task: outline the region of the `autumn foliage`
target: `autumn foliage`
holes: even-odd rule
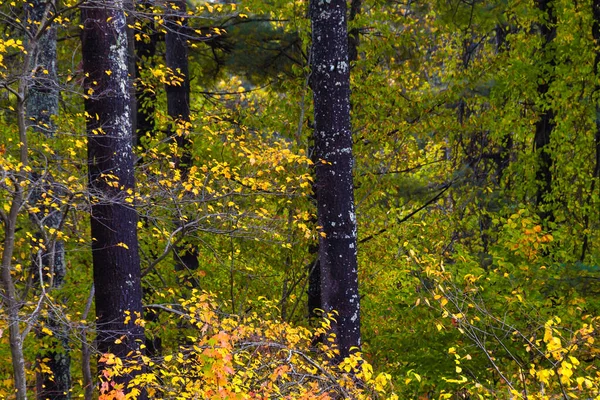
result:
[[[315,58],[309,1],[274,0],[233,2],[109,1],[111,16],[82,18],[98,1],[55,0],[0,1],[0,398],[101,399],[317,398],[398,399],[600,399],[600,2],[596,0],[476,1],[454,0],[429,2],[356,0],[346,2],[347,31],[335,39],[348,44],[349,60]],[[313,308],[321,289],[335,288],[341,275],[318,276],[336,264],[358,280],[359,291],[343,298],[357,311],[343,316],[360,330],[360,351],[352,347],[349,358],[339,359],[332,332],[342,310]],[[112,255],[139,262],[139,279],[108,277],[103,296],[114,300],[140,282],[135,309],[112,307],[113,315],[101,319],[94,274],[124,266]],[[350,93],[342,128],[345,145],[334,158],[314,149],[329,146],[340,125],[328,127],[327,100],[314,103],[313,94]],[[108,50],[120,52],[121,62],[109,67],[82,59],[96,51],[82,43],[82,34],[101,26],[124,34],[109,36]],[[94,185],[88,185],[90,167],[115,156],[110,129],[130,124],[119,152],[130,158],[124,168],[100,166],[93,171]],[[123,103],[122,125],[85,105],[118,93],[131,98]],[[323,246],[356,250],[357,266],[336,254],[322,267]],[[130,241],[92,234],[92,215],[97,226],[121,235],[117,222],[128,226]],[[188,51],[176,67],[166,56],[175,40]],[[190,103],[173,112],[173,92]],[[334,70],[350,82],[330,87]],[[326,225],[320,216],[344,204]],[[353,194],[354,208],[336,196]],[[314,0],[312,5],[329,6],[343,2]],[[90,144],[99,144],[105,154],[90,152]],[[124,212],[112,219],[115,204]]]
[[[125,398],[124,389],[113,383],[112,378],[142,368],[146,370],[130,383],[127,391],[131,397],[143,390],[152,398],[195,399],[264,399],[276,397],[289,399],[386,398],[398,398],[391,391],[389,374],[383,373],[375,374],[371,366],[358,351],[338,365],[330,363],[338,351],[328,333],[333,315],[321,320],[318,328],[294,326],[277,319],[265,319],[261,316],[275,316],[280,312],[264,298],[250,303],[252,311],[242,315],[229,315],[222,310],[228,305],[217,303],[214,296],[194,290],[189,299],[181,300],[173,308],[159,307],[171,314],[164,329],[178,330],[180,338],[186,343],[168,354],[158,357],[139,355],[135,361],[126,363],[110,354],[104,354],[100,361],[110,367],[103,373],[100,399]],[[323,343],[317,339],[328,338]]]

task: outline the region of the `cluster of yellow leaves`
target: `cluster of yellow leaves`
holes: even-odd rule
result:
[[[0,155],[0,186],[7,190],[3,191],[2,195],[5,196],[9,193],[14,191],[18,188],[22,190],[26,189],[29,185],[29,180],[25,177],[33,170],[28,166],[24,166],[21,162],[8,155],[4,156],[4,150]],[[8,195],[5,200],[2,196],[2,207],[5,212],[9,212],[11,205],[10,197]]]
[[[183,83],[183,78],[180,71],[174,71],[170,68],[167,67],[160,63],[157,67],[150,68],[150,72],[153,77],[157,79],[160,83],[173,86],[181,86]]]
[[[24,48],[21,40],[17,40],[10,38],[8,39],[0,38],[0,68],[6,68],[3,62],[4,60],[4,56],[9,50],[13,50],[24,51]],[[0,76],[4,76],[3,74]]]
[[[265,141],[242,125],[231,126],[232,116],[214,115],[195,122],[173,121],[167,117],[159,123],[194,143],[188,151],[195,162],[183,174],[176,164],[186,150],[180,147],[175,139],[158,135],[148,138],[143,149],[144,173],[138,176],[138,191],[134,200],[140,211],[147,207],[149,213],[156,213],[158,203],[170,207],[176,202],[181,213],[180,220],[186,224],[188,230],[218,232],[226,232],[234,229],[237,236],[247,236],[256,239],[264,236],[290,247],[291,235],[282,235],[291,225],[299,232],[297,237],[308,238],[315,236],[314,228],[310,222],[312,217],[302,206],[291,205],[293,201],[309,195],[312,189],[311,162],[304,149],[294,149],[288,142],[277,137]],[[293,210],[292,215],[281,216],[281,207],[283,202]],[[203,139],[198,146],[194,138],[201,134]],[[156,215],[155,221],[163,220],[163,215]],[[170,226],[173,220],[170,216],[165,224]],[[171,226],[158,229],[170,231]],[[162,237],[168,238],[168,233]]]
[[[535,340],[531,337],[530,342],[535,342],[536,347],[541,341],[545,345],[544,354],[545,364],[531,364],[529,374],[541,384],[547,388],[546,392],[550,393],[559,391],[566,392],[570,398],[578,398],[582,396],[596,395],[595,399],[600,399],[600,372],[592,365],[587,365],[580,360],[596,357],[600,353],[600,349],[595,345],[595,338],[597,331],[598,318],[594,318],[588,323],[584,323],[581,328],[566,338],[560,328],[561,318],[555,317],[544,324],[544,336],[542,340]],[[546,399],[551,397],[540,395],[539,399]],[[528,351],[533,351],[532,346],[528,345]]]
[[[361,352],[356,352],[337,366],[328,361],[336,352],[336,348],[323,344],[315,345],[317,337],[326,337],[330,321],[324,318],[319,327],[311,329],[292,325],[281,321],[266,319],[265,315],[277,314],[271,304],[263,300],[252,304],[261,311],[243,315],[227,315],[222,312],[213,296],[207,293],[194,291],[190,299],[180,300],[179,306],[183,311],[181,320],[171,319],[173,325],[186,326],[186,343],[167,355],[155,358],[141,356],[133,362],[131,368],[112,355],[105,355],[101,361],[109,368],[104,372],[101,399],[114,399],[127,397],[132,399],[141,390],[146,390],[151,398],[191,399],[261,399],[276,398],[299,399],[322,399],[349,398],[361,399],[382,398],[397,398],[390,390],[390,376],[386,373],[375,375],[372,366],[363,359]],[[118,376],[139,368],[142,363],[147,370],[135,378],[126,390],[114,382]]]

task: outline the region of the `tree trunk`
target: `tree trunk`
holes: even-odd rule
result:
[[[165,36],[166,48],[166,64],[181,82],[177,84],[166,85],[168,115],[175,125],[170,129],[169,134],[177,143],[178,153],[174,160],[176,166],[181,172],[182,179],[186,179],[192,160],[190,149],[191,143],[187,136],[188,126],[190,119],[190,88],[188,58],[188,48],[186,36],[187,27],[186,10],[186,0],[176,0],[167,3],[167,10],[166,25],[167,32]],[[181,270],[193,271],[199,269],[198,252],[194,247],[187,248],[186,242],[182,241],[182,245],[175,247],[176,267]],[[183,128],[178,134],[177,129],[178,125]]]
[[[87,121],[89,178],[93,262],[97,327],[97,346],[100,353],[111,353],[124,360],[131,360],[139,351],[144,339],[144,332],[142,326],[133,322],[142,317],[142,296],[137,234],[138,215],[132,205],[130,196],[134,193],[135,186],[132,147],[131,100],[126,23],[122,0],[106,0],[82,5],[81,18],[84,27],[82,38],[82,53],[85,76],[85,109],[89,117]],[[134,371],[129,375],[118,378],[118,382],[126,385],[138,371]],[[126,322],[126,314],[132,319]]]
[[[358,47],[360,43],[360,30],[355,27],[349,31],[348,41],[349,41],[349,59],[351,62],[358,60]],[[351,0],[350,4],[349,21],[354,21],[357,15],[361,12],[362,0]]]
[[[187,29],[186,8],[186,4],[185,0],[175,0],[167,3],[167,10],[166,25],[167,32],[165,36],[166,48],[166,61],[167,67],[171,69],[176,77],[181,80],[181,84],[171,84],[166,85],[168,115],[172,118],[175,123],[187,124],[190,120],[190,89],[188,59],[188,48],[185,33]],[[176,158],[176,166],[184,172],[189,169],[191,159],[189,149],[190,142],[185,133],[177,134],[176,129],[172,129],[169,133],[177,142],[179,151],[181,151],[181,156]]]
[[[312,77],[311,86],[313,90],[315,122],[314,138],[316,165],[315,193],[317,202],[317,211],[321,234],[319,245],[320,278],[322,309],[327,313],[335,310],[338,314],[332,322],[332,330],[340,352],[338,361],[350,354],[352,348],[360,348],[360,313],[357,268],[357,239],[352,170],[353,165],[352,140],[350,125],[350,99],[348,41],[346,17],[346,2],[342,0],[332,0],[328,2],[313,0],[310,4],[310,13],[312,28]]]
[[[58,114],[59,102],[58,103],[57,62],[57,35],[56,28],[52,23],[39,38],[33,47],[35,49],[32,58],[32,68],[35,72],[28,89],[27,100],[27,116],[33,120],[32,125],[35,130],[42,132],[49,137],[54,136],[55,128],[52,117]],[[53,11],[54,7],[48,7],[49,2],[42,0],[33,0],[26,5],[28,18],[31,22],[31,35],[36,35],[40,26],[47,18],[48,11]]]
[[[537,186],[536,201],[540,218],[544,221],[553,221],[553,215],[551,201],[548,197],[551,195],[552,187],[552,159],[549,149],[551,134],[555,126],[554,119],[554,113],[551,107],[546,107],[541,111],[535,126],[534,148],[538,155],[538,165],[536,171],[536,182]],[[537,0],[538,9],[542,11],[544,20],[539,26],[542,37],[542,46],[541,51],[542,63],[547,63],[551,71],[542,72],[541,81],[537,90],[541,104],[547,102],[547,98],[550,85],[551,85],[554,65],[554,58],[549,48],[556,35],[556,17],[554,7],[551,0]]]
[[[21,188],[17,187],[14,194],[9,214],[6,217],[4,230],[5,234],[2,252],[2,268],[1,272],[2,294],[2,303],[8,317],[9,333],[9,339],[16,400],[27,400],[25,361],[23,350],[23,345],[20,328],[19,311],[20,303],[11,273],[12,265],[12,258],[15,247],[15,236],[16,224],[19,211],[23,202],[23,192]]]
[[[156,94],[152,91],[146,91],[140,82],[142,69],[155,66],[153,59],[156,53],[157,35],[154,22],[150,17],[142,21],[142,28],[143,36],[141,40],[135,42],[136,67],[136,77],[137,81],[136,90],[136,120],[137,124],[134,132],[135,138],[135,143],[139,145],[144,143],[139,140],[148,134],[152,134],[155,128],[154,116],[155,112]],[[140,3],[141,11],[146,12],[150,11],[151,3],[145,0]]]
[[[15,235],[17,231],[17,223],[19,214],[22,210],[28,195],[24,190],[30,177],[25,168],[23,170],[14,174],[14,191],[9,195],[10,199],[8,213],[1,211],[0,216],[4,225],[4,234],[2,250],[2,262],[0,272],[0,283],[1,289],[0,298],[7,317],[15,398],[21,400],[27,400],[27,378],[25,356],[23,349],[23,340],[28,330],[32,327],[29,323],[25,323],[26,326],[22,334],[20,325],[24,322],[20,319],[19,312],[24,300],[19,297],[12,274],[13,268],[13,255],[16,249],[15,244]],[[24,52],[18,83],[17,91],[12,91],[16,98],[17,127],[19,136],[19,161],[23,167],[29,167],[29,156],[27,134],[27,107],[26,102],[31,66],[31,53],[35,52],[35,41],[31,41],[28,47],[29,52]]]
[[[56,27],[51,24],[41,34],[33,47],[32,68],[35,72],[27,92],[27,116],[33,121],[31,127],[51,139],[55,133],[55,125],[52,118],[58,114],[59,100],[57,77],[57,56]],[[45,362],[51,373],[38,372],[37,377],[37,399],[65,400],[70,398],[71,379],[70,368],[70,353],[68,345],[68,328],[61,321],[61,317],[51,310],[45,323],[53,333],[54,338],[59,342],[56,347],[57,351],[50,351],[43,356],[49,360]],[[50,274],[51,288],[55,289],[61,287],[66,274],[66,267],[64,251],[64,243],[60,240],[47,244],[47,249],[42,251],[41,257],[34,256],[34,272],[40,267]],[[46,1],[34,0],[26,6],[32,37],[38,36],[38,31],[48,17],[48,12],[52,10]],[[46,208],[37,214],[38,220],[44,221],[42,229],[60,229],[63,217],[59,209]],[[48,190],[61,191],[54,187],[51,176],[45,171],[33,175],[34,180],[47,179],[38,186],[42,189],[33,192],[29,202],[36,203],[42,201],[42,193]],[[38,261],[42,261],[43,266],[37,266]],[[41,362],[40,355],[37,362]]]

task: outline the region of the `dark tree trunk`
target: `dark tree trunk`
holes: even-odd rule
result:
[[[156,95],[151,91],[144,90],[144,86],[140,83],[141,73],[144,68],[153,67],[155,63],[153,59],[156,53],[157,37],[158,35],[156,31],[154,21],[150,18],[142,20],[142,30],[144,37],[140,40],[135,42],[136,66],[136,77],[137,81],[136,90],[136,115],[135,143],[139,145],[143,143],[140,138],[152,133],[155,128],[155,122],[154,117],[155,111]],[[151,6],[150,2],[145,0],[140,5],[142,12],[148,12]]]
[[[554,119],[554,113],[551,107],[545,107],[541,111],[535,126],[534,148],[538,155],[538,165],[536,171],[536,181],[537,187],[536,200],[536,204],[538,208],[538,213],[543,221],[553,221],[553,215],[550,197],[552,189],[552,158],[549,148],[552,132],[555,126]],[[552,81],[553,69],[555,64],[551,49],[548,49],[556,35],[556,19],[554,7],[551,0],[537,0],[538,9],[544,14],[544,20],[539,25],[540,32],[542,37],[542,44],[541,53],[543,68],[546,64],[549,69],[542,73],[541,81],[537,89],[540,100],[543,103],[547,102],[548,91]]]
[[[358,58],[358,47],[360,43],[360,30],[355,27],[349,31],[348,42],[349,40],[349,61],[356,61]],[[352,0],[350,3],[349,21],[354,21],[356,17],[361,11],[362,0]]]
[[[134,134],[134,144],[144,148],[146,142],[141,138],[154,135],[155,128],[156,95],[153,90],[146,90],[142,80],[142,71],[155,66],[155,59],[158,36],[153,18],[141,18],[142,30],[142,35],[141,39],[134,42],[136,68],[135,73],[136,82],[135,89],[136,111]],[[145,338],[146,352],[147,356],[152,357],[160,355],[162,351],[162,343],[159,336]],[[144,316],[147,322],[158,322],[158,315],[156,310],[145,310]],[[139,10],[143,13],[151,13],[152,3],[148,0],[142,0],[139,4]],[[148,290],[144,295],[149,296]]]
[[[61,315],[55,315],[53,310],[50,314],[45,325],[53,332],[54,339],[57,343],[58,351],[51,351],[43,355],[38,357],[38,362],[43,361],[39,358],[48,359],[43,363],[50,369],[51,373],[39,372],[36,377],[36,397],[40,400],[66,400],[71,399],[71,374],[70,367],[71,359],[70,355],[68,331],[61,323]]]
[[[316,166],[315,192],[319,225],[322,233],[319,243],[319,254],[322,309],[327,313],[335,310],[338,314],[332,322],[332,332],[340,351],[338,360],[350,354],[352,348],[360,348],[360,313],[357,268],[357,240],[352,171],[353,163],[350,117],[350,99],[348,43],[346,16],[346,0],[332,0],[328,2],[313,0],[310,4],[310,13],[312,28],[312,75],[311,86],[313,90],[315,122],[314,139]]]
[[[190,89],[188,59],[188,49],[186,37],[187,26],[186,11],[186,4],[185,0],[175,0],[167,3],[166,20],[166,25],[167,32],[165,36],[166,48],[166,64],[181,81],[181,84],[174,84],[166,85],[167,101],[167,107],[169,116],[176,122],[184,123],[189,123],[190,119]],[[173,129],[168,133],[175,138],[181,155],[176,160],[176,166],[184,172],[189,169],[191,160],[189,149],[190,144],[189,140],[185,134],[177,134],[176,129]]]
[[[131,98],[131,84],[128,74],[129,70],[126,19],[121,1],[104,1],[84,4],[81,8],[81,18],[84,29],[82,35],[82,53],[85,76],[85,110],[91,116],[87,121],[89,177],[93,262],[97,327],[97,346],[100,353],[112,353],[125,361],[135,356],[144,340],[144,329],[133,321],[142,317],[142,296],[137,234],[138,215],[127,197],[133,194],[135,187],[132,147]],[[130,375],[119,378],[120,383],[127,384],[136,371]],[[126,313],[132,318],[126,323]]]
[[[64,316],[56,309],[50,309],[47,316],[44,320],[46,326],[52,333],[52,349],[38,356],[38,363],[43,363],[49,368],[50,372],[39,371],[36,375],[36,397],[41,400],[66,400],[71,399],[71,375],[70,366],[71,362],[69,342],[69,327],[63,322]],[[39,254],[34,254],[32,273],[39,279],[39,271],[42,271],[44,279],[50,278],[43,284],[50,285],[51,290],[62,287],[66,274],[65,250],[63,241],[54,240]],[[37,216],[37,221],[43,221],[44,229],[62,229],[62,222],[64,217],[60,210],[45,206]],[[54,185],[50,182],[41,182],[41,190],[33,192],[32,198],[40,206],[42,199],[42,193],[49,192],[59,195],[61,190],[58,185]],[[38,337],[47,336],[39,330]]]
[[[316,310],[320,310],[322,306],[321,293],[321,288],[320,284],[321,280],[319,256],[319,246],[317,244],[309,246],[309,254],[314,255],[314,261],[308,265],[308,285],[307,296],[308,314],[310,320],[321,317],[321,312]],[[358,60],[358,48],[360,41],[360,32],[358,28],[354,28],[348,32],[348,57],[350,62]],[[361,11],[362,0],[351,0],[348,20],[352,22]],[[310,150],[313,155],[313,162],[318,161],[314,159],[314,143]],[[316,199],[314,195],[310,197],[316,204]],[[312,224],[317,225],[316,217]],[[314,185],[313,186],[313,192],[316,192]]]
[[[166,85],[168,115],[176,126],[171,127],[169,134],[177,142],[178,153],[175,157],[175,165],[181,172],[182,178],[186,180],[192,159],[190,150],[191,144],[187,134],[187,127],[181,132],[177,133],[177,125],[183,126],[190,123],[190,88],[188,58],[188,48],[186,36],[187,29],[186,4],[185,0],[175,0],[167,3],[166,20],[166,26],[167,32],[165,36],[166,48],[166,64],[180,80],[181,84]],[[176,260],[178,269],[192,271],[197,270],[199,266],[198,255],[197,251],[194,247],[181,250],[183,248],[188,247],[185,242],[176,249]]]
[[[501,136],[499,147],[498,157],[495,158],[496,166],[496,182],[498,186],[502,185],[506,170],[510,164],[510,160],[514,145],[513,140],[512,133],[508,132]],[[507,24],[498,24],[495,30],[495,48],[496,54],[499,54],[510,51],[510,50],[507,40],[507,36],[511,31],[511,27]],[[505,184],[507,188],[511,185],[508,181]],[[503,107],[506,103],[506,99],[503,104]]]

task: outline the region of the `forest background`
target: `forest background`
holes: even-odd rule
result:
[[[309,5],[306,1],[255,1],[212,3],[189,1],[92,2],[33,0],[0,2],[0,216],[2,220],[2,303],[0,313],[0,398],[272,398],[598,398],[600,383],[598,333],[600,321],[600,104],[600,0],[477,1],[455,0],[429,2],[362,0],[314,2],[315,6],[343,4],[347,24],[355,205],[356,209],[361,345],[342,360],[331,327],[350,314],[320,309],[319,243],[328,237],[317,217],[315,170],[329,161],[315,155],[313,92],[315,88]],[[105,80],[128,90],[130,103],[104,103],[127,111],[127,119],[114,119],[110,128],[128,127],[133,137],[102,143],[108,125],[97,124],[106,114],[92,111],[107,94],[93,89]],[[118,174],[129,169],[95,170],[95,152],[102,148],[131,162],[136,183]],[[137,277],[124,281],[102,271],[105,259],[132,260],[139,254]],[[110,33],[112,50],[124,63],[99,55],[93,24]],[[125,223],[108,231],[132,235],[108,244],[90,233],[108,221]],[[105,305],[121,313],[103,324],[96,314]],[[112,300],[130,302],[131,308],[113,308]],[[98,303],[99,282],[110,289]]]

